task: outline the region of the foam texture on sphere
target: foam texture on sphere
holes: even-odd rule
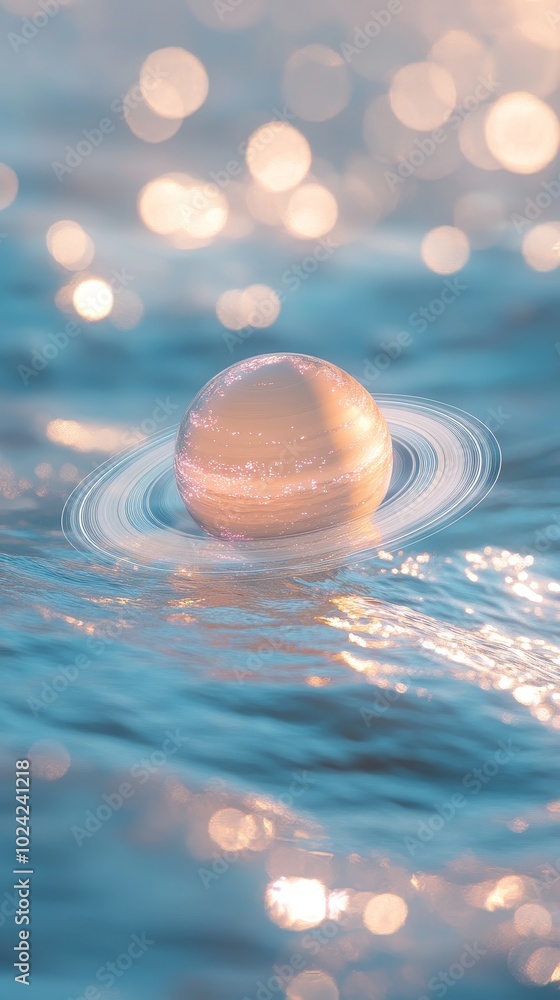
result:
[[[386,495],[392,472],[392,444],[386,421],[369,393],[351,376],[334,365],[309,356],[294,354],[261,355],[235,364],[212,379],[201,390],[186,411],[177,436],[174,467],[179,494],[191,515],[209,534],[228,539],[272,538],[331,528],[371,516]]]

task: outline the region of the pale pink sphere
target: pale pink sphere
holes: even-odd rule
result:
[[[257,539],[296,535],[303,532],[328,529],[370,517],[386,495],[392,471],[392,444],[386,421],[369,393],[351,376],[333,364],[305,355],[276,354],[259,356],[234,364],[207,383],[188,408],[178,431],[175,453],[175,474],[179,492],[191,516],[211,535],[229,539]]]

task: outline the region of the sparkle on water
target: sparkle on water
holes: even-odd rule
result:
[[[131,928],[147,928],[157,942],[134,996],[286,996],[291,1000],[400,1000],[439,993],[466,976],[449,994],[511,1000],[560,981],[558,795],[552,768],[560,727],[560,655],[556,635],[560,590],[552,565],[560,534],[557,505],[547,487],[553,461],[546,378],[554,379],[555,345],[547,347],[560,244],[557,204],[560,0],[422,0],[408,4],[302,0],[185,0],[177,33],[163,4],[140,22],[127,7],[0,0],[12,30],[29,36],[11,62],[11,134],[0,169],[0,241],[6,273],[6,366],[15,364],[10,328],[22,304],[31,340],[14,324],[18,353],[28,354],[53,327],[35,247],[52,273],[57,308],[79,320],[80,335],[28,390],[25,408],[6,392],[24,448],[6,446],[0,469],[0,491],[13,518],[5,646],[24,655],[11,684],[8,659],[1,732],[31,763],[42,837],[51,859],[41,875],[40,902],[54,913],[37,938],[36,985],[44,1000],[83,992],[94,968],[113,954],[102,937],[125,944]],[[476,472],[477,426],[453,413],[454,428],[418,406],[377,395],[395,444],[395,478],[375,521],[385,530],[375,569],[352,567],[275,590],[279,547],[264,539],[260,582],[205,577],[237,546],[196,535],[175,489],[172,466],[174,434],[113,463],[70,504],[74,541],[82,533],[88,553],[115,552],[115,565],[91,568],[61,545],[50,512],[92,466],[128,443],[133,413],[177,380],[190,392],[215,365],[214,344],[199,327],[200,309],[232,331],[269,326],[281,305],[273,289],[285,265],[260,255],[261,240],[299,261],[308,251],[295,242],[332,229],[343,249],[294,295],[284,313],[311,319],[306,348],[328,352],[359,368],[366,341],[328,333],[334,296],[361,330],[385,247],[391,247],[403,320],[425,297],[401,270],[403,244],[386,225],[400,226],[411,218],[417,274],[452,274],[468,264],[470,292],[379,380],[377,386],[440,395],[441,372],[432,359],[453,357],[445,392],[462,405],[516,403],[502,433],[510,467],[500,496],[470,524],[472,552],[453,532],[447,549],[397,551],[411,526],[459,516]],[[163,722],[190,733],[186,752],[167,761],[84,849],[73,906],[77,931],[55,972],[59,873],[68,867],[71,825],[119,787],[131,764],[162,741]],[[99,116],[122,89],[127,112],[110,137],[60,186],[41,188],[50,158],[98,122],[80,96],[99,95]],[[522,751],[442,829],[438,810],[472,765],[485,766],[495,738],[512,736]],[[59,72],[42,74],[43,127],[20,137],[29,85],[45,59]],[[187,368],[165,338],[169,315],[190,299],[192,324],[179,337]],[[110,298],[104,281],[88,272],[94,252],[101,275],[131,264],[136,284]],[[418,468],[416,492],[393,501],[405,444]],[[288,793],[294,766],[308,768],[314,782],[300,799]],[[488,953],[473,970],[458,963],[468,943],[481,942]],[[132,205],[141,190],[133,259],[124,240]],[[409,855],[402,840],[420,825],[435,835]],[[119,355],[134,344],[121,394],[113,390]],[[335,546],[312,534],[304,566]],[[470,446],[470,464],[451,490],[454,458]],[[68,84],[74,93],[52,131],[52,109]],[[98,76],[95,71],[95,44],[106,37],[112,46]],[[139,338],[120,336],[142,316],[143,296],[149,318]],[[98,343],[105,376],[86,388]],[[200,282],[195,253],[181,272],[182,252],[202,249],[205,279]],[[374,335],[392,337],[382,300]],[[254,230],[256,254],[230,240]],[[513,266],[503,283],[495,267],[505,253]],[[130,570],[162,566],[162,580]],[[123,408],[105,414],[109,393]]]

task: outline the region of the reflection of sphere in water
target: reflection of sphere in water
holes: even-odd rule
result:
[[[392,473],[392,445],[386,422],[371,396],[354,378],[332,364],[305,355],[281,354],[257,356],[233,365],[207,383],[187,409],[179,430],[175,452],[175,473],[179,493],[192,516],[208,533],[225,538],[250,539],[296,535],[300,532],[328,528],[372,515],[384,498]]]

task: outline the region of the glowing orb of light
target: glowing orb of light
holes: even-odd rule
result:
[[[421,131],[429,131],[443,125],[450,116],[456,102],[457,94],[453,78],[447,70],[435,63],[422,62],[405,65],[393,77],[389,93],[389,99],[393,112],[400,122],[409,128]]]
[[[89,236],[79,224],[70,220],[61,220],[50,227],[46,235],[47,247],[52,257],[60,264],[70,270],[80,270],[88,267],[94,257],[95,249],[93,242]]]
[[[290,1000],[339,1000],[340,994],[335,982],[331,976],[319,970],[306,970],[295,976],[286,988],[286,997]]]
[[[297,877],[287,877],[283,876],[268,885],[265,894],[265,904],[270,919],[279,926],[285,929],[300,930],[312,927],[322,923],[327,914],[327,899],[325,885],[320,880]]]
[[[13,169],[4,163],[0,163],[0,211],[12,204],[16,197],[19,189],[19,184],[17,175]]]
[[[268,191],[279,192],[288,190],[300,183],[307,174],[311,165],[311,150],[306,138],[295,127],[280,121],[272,121],[258,128],[251,136],[248,142],[246,153],[247,166],[255,180]]]
[[[153,232],[170,237],[186,237],[199,244],[203,241],[211,240],[221,232],[227,223],[229,212],[228,202],[217,185],[207,184],[185,173],[172,173],[155,178],[146,184],[139,193],[137,205],[140,217],[146,226]]]
[[[536,225],[525,233],[522,246],[523,257],[528,265],[535,270],[545,272],[553,270],[560,266],[560,221],[555,221]]]
[[[513,173],[528,174],[538,172],[548,165],[557,154],[560,142],[560,127],[557,116],[550,106],[531,93],[523,92],[508,93],[497,100],[488,113],[485,123],[486,140],[490,151],[502,167]]]
[[[114,298],[112,290],[109,284],[100,278],[88,278],[78,284],[73,292],[73,305],[79,315],[88,321],[95,322],[105,318],[110,314],[114,303]]]
[[[125,122],[132,133],[138,138],[146,142],[155,144],[166,141],[178,132],[183,122],[183,118],[175,118],[161,117],[143,100],[137,100],[134,93],[135,88],[131,87],[125,99]]]
[[[65,775],[71,764],[71,757],[63,743],[51,740],[41,740],[29,748],[27,755],[31,765],[32,776],[51,781],[57,780]]]
[[[384,893],[372,897],[365,909],[363,917],[364,924],[371,933],[377,935],[391,935],[400,929],[407,919],[408,911],[407,903],[399,896],[391,893]]]
[[[421,256],[424,263],[428,268],[438,274],[453,274],[460,270],[469,260],[470,248],[468,239],[464,232],[453,226],[442,226],[431,230],[425,235],[421,247]]]
[[[252,539],[292,535],[360,521],[372,515],[385,496],[392,472],[392,444],[386,421],[369,393],[351,376],[332,364],[309,356],[293,354],[274,354],[255,357],[238,363],[216,376],[201,390],[187,410],[180,427],[175,448],[175,476],[181,498],[194,519],[211,535],[231,539]]]
[[[256,284],[244,289],[229,289],[221,295],[216,306],[216,314],[221,323],[227,328],[233,330],[240,330],[248,326],[263,329],[273,324],[280,314],[281,304],[279,297],[273,289],[266,285]]]
[[[172,119],[182,119],[191,115],[200,108],[205,101],[208,93],[209,83],[207,72],[200,60],[193,54],[179,47],[169,47],[153,51],[145,61],[140,71],[140,88],[145,101],[160,117]]]
[[[326,234],[333,228],[337,221],[338,215],[338,205],[335,197],[328,189],[319,184],[305,184],[295,190],[290,199],[284,219],[288,231],[298,238],[317,238]]]

